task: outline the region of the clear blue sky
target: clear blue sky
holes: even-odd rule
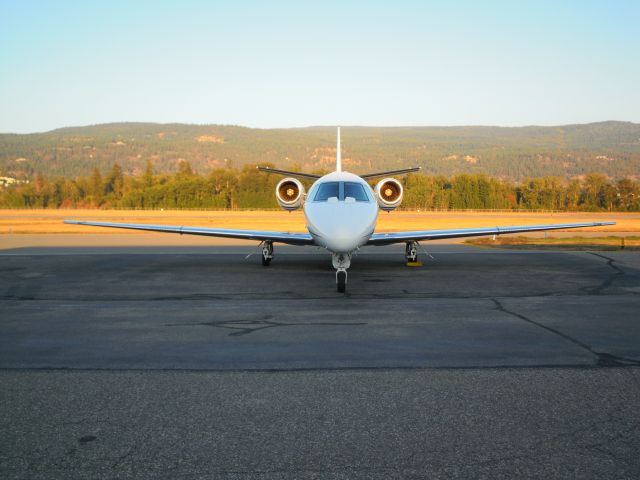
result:
[[[467,2],[421,1],[306,2],[230,1],[56,1],[0,0],[0,132],[35,132],[61,127],[119,121],[142,121],[235,124],[256,127],[291,127],[315,125],[550,125],[610,120],[640,121],[640,1],[471,1]]]

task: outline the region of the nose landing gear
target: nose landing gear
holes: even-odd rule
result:
[[[347,270],[350,266],[351,254],[341,253],[332,253],[332,261],[333,265],[336,270],[336,278],[337,292],[342,293],[346,292],[347,274]]]
[[[337,292],[341,293],[345,293],[346,289],[347,277],[347,271],[344,269],[340,269],[336,271],[336,276]]]
[[[271,261],[273,257],[273,242],[271,241],[266,241],[263,243],[262,254],[262,265],[266,267],[267,266],[269,266]]]

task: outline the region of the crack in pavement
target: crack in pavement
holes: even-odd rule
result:
[[[495,305],[497,310],[520,319],[535,326],[545,330],[570,342],[582,349],[585,350],[596,357],[596,366],[610,367],[635,366],[640,366],[640,361],[638,360],[621,357],[604,352],[598,352],[588,345],[577,339],[561,331],[543,324],[514,311],[508,309],[496,298],[491,299]]]
[[[607,261],[606,265],[611,268],[616,272],[612,274],[599,285],[595,287],[584,289],[591,294],[599,295],[604,289],[609,288],[616,278],[622,275],[625,275],[625,273],[619,266],[615,265],[615,260],[611,258],[604,255],[592,252],[586,252],[589,254],[594,256],[599,257]]]
[[[271,315],[267,315],[259,320],[229,320],[206,322],[189,323],[165,324],[165,326],[179,327],[186,326],[207,326],[235,330],[228,336],[240,336],[249,334],[261,330],[278,327],[293,326],[354,326],[367,325],[367,322],[354,322],[350,323],[338,322],[281,322],[270,320],[274,317]]]

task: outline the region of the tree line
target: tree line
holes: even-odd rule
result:
[[[0,208],[116,208],[135,209],[184,208],[225,209],[244,208],[267,209],[278,208],[274,193],[275,185],[281,177],[258,171],[255,165],[246,165],[240,169],[216,168],[205,174],[196,174],[188,162],[182,160],[175,174],[156,174],[152,163],[148,160],[145,171],[138,175],[125,175],[121,166],[116,162],[105,175],[95,168],[91,175],[73,178],[46,178],[38,174],[33,181],[0,188]],[[449,177],[411,174],[404,179],[405,195],[401,209],[490,209],[582,211],[640,211],[640,182],[627,177],[614,181],[602,173],[588,173],[582,177],[569,180],[551,176],[527,179],[521,182],[511,182],[481,174],[462,174]]]

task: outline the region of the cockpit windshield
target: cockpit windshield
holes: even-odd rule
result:
[[[369,202],[370,200],[366,190],[362,184],[355,182],[326,182],[319,185],[312,201],[319,202],[323,202],[327,201],[331,198],[335,198],[338,201],[345,201],[345,199],[352,199],[349,201],[364,202]]]
[[[328,201],[329,198],[334,197],[338,200],[339,194],[339,182],[327,182],[319,185],[317,192],[314,198],[314,201]]]
[[[368,202],[369,200],[368,196],[364,187],[362,184],[353,182],[344,182],[344,198],[352,198],[358,202]]]

